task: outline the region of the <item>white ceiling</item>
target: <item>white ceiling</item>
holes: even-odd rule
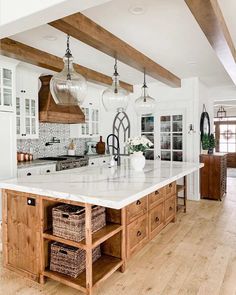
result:
[[[114,0],[87,10],[83,13],[143,53],[181,78],[197,76],[207,85],[211,86],[228,85],[233,84],[225,71],[198,25],[183,0]],[[65,49],[65,35],[53,28],[46,25],[15,35],[11,38],[59,56],[63,56]],[[111,76],[113,70],[113,59],[106,55],[72,38],[71,49],[76,61],[80,64],[104,73]],[[234,41],[236,46],[236,20],[234,13],[236,10],[236,0],[220,0],[221,6]],[[119,64],[119,71],[122,80],[134,84],[141,84],[143,75],[139,72],[123,64]],[[144,6],[144,14],[140,15],[134,15],[129,12],[129,8],[134,5]],[[57,41],[47,41],[43,37],[48,35],[57,37]],[[154,80],[149,77],[148,81],[153,82]]]

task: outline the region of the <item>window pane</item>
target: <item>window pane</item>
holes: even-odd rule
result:
[[[233,144],[228,144],[228,152],[236,152],[236,147],[235,143]]]
[[[219,147],[219,151],[222,152],[227,152],[227,144],[223,143],[220,143]]]
[[[170,133],[165,133],[167,134],[162,134],[161,137],[161,149],[170,149],[171,145],[171,140]]]
[[[173,133],[173,149],[176,150],[182,150],[182,133],[178,134],[177,133]]]
[[[162,151],[161,154],[161,160],[165,160],[170,161],[171,160],[171,156],[170,152]]]
[[[142,132],[153,132],[154,130],[154,117],[152,116],[148,116],[150,117],[142,117]]]
[[[173,161],[182,161],[183,160],[182,157],[182,152],[173,152]]]
[[[225,133],[227,131],[228,127],[228,125],[224,125],[226,124],[222,125],[224,124],[220,125],[220,133]]]
[[[226,138],[225,134],[220,134],[220,143],[227,143],[227,136]]]

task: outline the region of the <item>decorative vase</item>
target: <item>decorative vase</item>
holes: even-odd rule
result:
[[[208,150],[208,154],[213,154],[214,150],[215,149],[211,148]]]
[[[102,136],[100,136],[100,140],[96,145],[96,152],[99,154],[105,154],[105,142],[102,141]]]
[[[208,150],[206,150],[202,149],[201,153],[204,154],[208,154]]]
[[[138,171],[142,171],[145,165],[145,162],[146,160],[143,154],[144,153],[140,151],[138,152],[134,152],[134,153],[130,155],[131,165],[134,170]]]

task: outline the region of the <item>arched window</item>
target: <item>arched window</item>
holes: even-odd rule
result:
[[[124,112],[119,112],[115,117],[113,123],[113,134],[117,135],[119,139],[120,143],[120,154],[127,155],[128,155],[128,150],[125,146],[125,143],[130,136],[130,121],[126,113]]]

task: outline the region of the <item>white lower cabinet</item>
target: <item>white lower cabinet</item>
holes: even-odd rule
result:
[[[100,166],[108,164],[110,160],[110,157],[108,156],[102,156],[100,157],[93,157],[89,159],[89,166]]]
[[[56,166],[55,164],[51,164],[53,165],[42,166],[40,170],[40,174],[48,174],[56,171]]]
[[[42,165],[33,167],[25,168],[19,168],[17,174],[18,178],[33,176],[38,175],[48,174],[56,171],[56,164],[52,164],[48,165]]]

